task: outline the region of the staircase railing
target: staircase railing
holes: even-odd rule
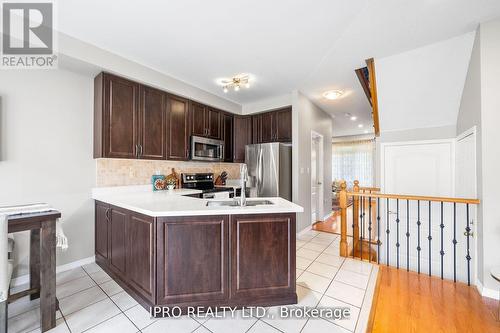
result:
[[[439,197],[380,193],[380,189],[359,187],[359,182],[355,181],[352,191],[347,190],[345,182],[341,184],[339,195],[341,226],[340,255],[401,268],[431,275],[437,275],[444,278],[467,282],[470,286],[471,278],[471,244],[473,217],[472,209],[481,202],[477,199]],[[352,226],[347,226],[348,202],[349,198],[353,198],[352,213]],[[348,227],[352,228],[352,238],[347,236]],[[433,270],[433,264],[440,267]],[[461,255],[465,260],[460,261]]]

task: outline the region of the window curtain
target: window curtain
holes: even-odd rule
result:
[[[359,180],[360,186],[367,187],[373,186],[374,180],[374,158],[375,144],[374,140],[362,140],[364,141],[341,142],[332,143],[332,178],[336,183],[344,179],[347,183],[348,188],[352,188],[354,180]]]

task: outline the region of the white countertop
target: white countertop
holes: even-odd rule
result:
[[[285,213],[292,213],[303,212],[303,208],[289,201],[279,197],[263,198],[247,198],[247,201],[256,200],[268,200],[274,203],[271,205],[232,207],[226,206],[210,207],[206,206],[208,201],[221,201],[219,200],[211,200],[188,197],[184,195],[197,194],[202,192],[198,190],[177,189],[170,191],[159,191],[153,192],[150,185],[146,186],[129,186],[106,188],[97,188],[92,190],[92,198],[112,205],[140,213],[146,215],[155,217],[172,216],[226,215],[243,214],[262,214]]]

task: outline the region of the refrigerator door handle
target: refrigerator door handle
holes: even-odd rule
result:
[[[260,196],[260,194],[262,191],[262,187],[263,179],[262,181],[263,175],[263,153],[262,149],[259,149],[258,155],[257,172],[258,177],[257,178],[257,195]]]

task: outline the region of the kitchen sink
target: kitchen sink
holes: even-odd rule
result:
[[[208,207],[219,207],[223,206],[228,207],[239,207],[240,205],[238,201],[232,200],[230,201],[208,201],[207,204]],[[273,205],[273,202],[272,202],[268,200],[247,200],[245,206],[250,206],[269,205]]]

